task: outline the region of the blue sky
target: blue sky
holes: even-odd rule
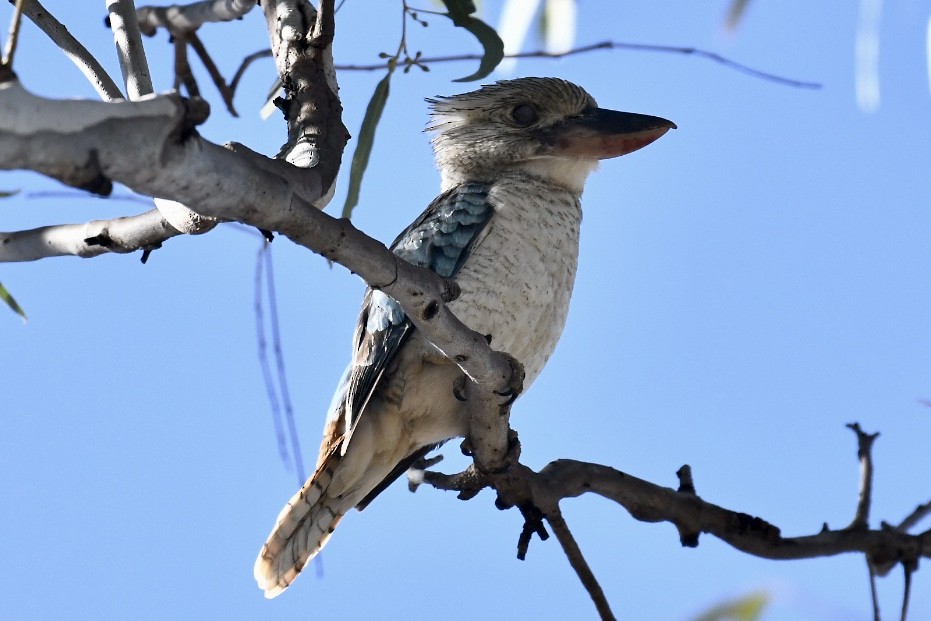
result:
[[[581,2],[578,44],[612,40],[700,47],[766,71],[825,84],[821,90],[800,90],[762,81],[695,57],[617,51],[517,64],[516,75],[553,75],[583,84],[603,106],[672,118],[680,128],[638,153],[604,163],[585,188],[580,269],[566,332],[546,371],[514,408],[512,424],[522,435],[524,462],[536,469],[561,456],[604,463],[656,483],[675,487],[675,470],[688,462],[704,499],[762,517],[794,536],[848,524],[856,504],[858,475],[852,420],[882,434],[875,446],[876,475],[872,524],[898,521],[931,493],[931,409],[920,402],[931,397],[931,213],[927,188],[931,114],[925,42],[931,1],[885,3],[880,30],[880,105],[872,114],[857,108],[854,77],[855,5],[754,1],[736,34],[722,31],[727,2]],[[0,266],[0,278],[30,314],[25,327],[12,313],[0,313],[0,499],[0,613],[6,618],[279,618],[290,613],[321,618],[591,618],[595,612],[556,543],[533,541],[526,562],[514,559],[520,516],[495,510],[489,492],[465,504],[446,493],[395,485],[365,511],[348,515],[323,554],[322,579],[309,572],[280,598],[265,602],[252,580],[252,563],[278,512],[296,488],[296,476],[281,464],[256,356],[253,305],[257,237],[229,225],[203,236],[171,240],[143,266],[135,255]],[[564,512],[619,618],[684,620],[723,600],[763,589],[774,598],[766,620],[870,619],[866,563],[856,555],[789,563],[750,558],[707,536],[697,549],[682,549],[672,525],[640,523],[609,502],[593,497],[564,501]],[[363,284],[355,277],[282,238],[273,244],[284,348],[304,457],[312,461],[331,392],[347,360]],[[439,189],[427,139],[425,97],[471,89],[450,81],[474,71],[472,64],[450,64],[395,77],[354,221],[386,243],[423,209]],[[0,203],[0,229],[10,230],[138,213],[148,207],[126,201],[36,197],[30,193],[63,189],[35,174],[4,172],[0,187],[24,192]],[[214,108],[203,136],[274,154],[286,138],[280,122],[256,117],[274,68],[265,60],[249,72],[236,101],[242,118],[231,119],[202,79]],[[400,6],[349,0],[338,15],[337,62],[367,62],[397,47]],[[32,26],[25,28],[16,68],[26,88],[51,97],[95,97],[80,75]],[[268,43],[256,11],[238,23],[205,27],[201,34],[228,76],[242,57]],[[47,6],[119,76],[101,12],[49,0]],[[472,38],[434,17],[428,28],[412,27],[409,45],[427,55],[477,51]],[[346,126],[355,134],[379,73],[340,74]],[[158,90],[171,87],[166,36],[147,41]],[[917,572],[910,618],[931,618],[929,576]],[[903,579],[899,571],[879,583],[883,611],[897,616]],[[454,444],[444,451],[446,472],[466,464]],[[346,190],[343,177],[330,212],[337,213]],[[500,3],[487,2],[488,19],[494,24]]]

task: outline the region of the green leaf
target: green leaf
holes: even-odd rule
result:
[[[24,311],[12,296],[0,282],[0,300],[4,301],[13,311],[20,315],[25,323],[27,317]]]
[[[717,605],[695,618],[695,621],[759,621],[766,606],[771,600],[770,594],[764,591],[755,592],[734,600]]]
[[[476,9],[474,3],[470,0],[442,0],[448,11],[447,16],[453,21],[454,25],[465,29],[474,35],[482,45],[484,49],[484,54],[477,71],[469,76],[454,80],[454,82],[465,82],[479,80],[489,75],[500,63],[504,56],[504,45],[497,32],[491,27],[481,20],[472,16]]]
[[[362,179],[366,170],[374,141],[375,131],[383,112],[389,93],[390,79],[395,67],[394,63],[390,63],[388,72],[377,85],[369,102],[361,126],[356,147],[353,156],[350,169],[349,187],[341,215],[345,218],[351,217],[352,210],[358,203]]]

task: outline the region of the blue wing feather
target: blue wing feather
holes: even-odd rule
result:
[[[435,199],[420,216],[395,239],[391,246],[393,252],[411,263],[428,268],[446,278],[453,278],[461,268],[495,211],[488,201],[489,185],[469,182],[454,188]],[[415,328],[397,301],[380,291],[371,289],[366,290],[354,341],[354,357],[342,378],[331,403],[328,420],[334,422],[341,418],[342,435],[347,439],[382,376],[407,338]]]

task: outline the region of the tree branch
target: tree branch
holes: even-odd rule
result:
[[[863,432],[858,423],[854,423],[846,425],[857,435],[858,451],[858,457],[860,464],[861,474],[859,490],[859,496],[855,515],[851,523],[847,528],[852,530],[868,528],[868,523],[872,494],[873,464],[871,451],[873,443],[879,434],[870,434]]]
[[[235,221],[279,233],[360,275],[370,285],[397,299],[418,329],[449,358],[456,361],[462,370],[486,391],[507,394],[513,390],[513,368],[507,356],[492,351],[484,336],[469,329],[450,312],[446,303],[458,296],[458,287],[429,270],[409,264],[344,220],[337,220],[313,208],[329,188],[320,168],[298,169],[285,162],[262,157],[240,145],[221,147],[199,137],[193,128],[205,119],[205,104],[170,94],[137,102],[111,103],[45,99],[28,94],[14,79],[0,85],[0,169],[30,169],[75,186],[106,195],[115,180],[142,194],[156,195],[194,207],[199,215]],[[13,259],[0,244],[0,261]]]
[[[147,6],[137,9],[136,13],[140,31],[147,36],[154,36],[159,28],[164,28],[174,36],[193,32],[206,23],[231,21],[240,18],[257,6],[255,0],[204,0],[184,5],[161,6],[157,7]]]
[[[48,226],[29,230],[13,232],[0,232],[0,261],[31,261],[54,256],[76,256],[87,258],[107,253],[129,253],[137,250],[150,251],[160,246],[163,241],[182,233],[169,224],[156,209],[138,215],[105,220],[96,220],[83,224],[72,224]]]
[[[793,79],[762,71],[732,60],[719,54],[698,48],[663,45],[604,41],[599,43],[592,44],[557,53],[541,50],[505,55],[504,58],[558,58],[601,50],[610,50],[619,49],[635,51],[682,54],[703,58],[743,73],[762,79],[793,87],[815,89],[823,87],[820,83]],[[407,61],[401,60],[398,65],[427,65],[439,63],[481,60],[482,56],[477,53],[445,56],[412,58]],[[343,64],[335,66],[338,70],[357,71],[367,71],[384,70],[388,65],[384,62],[368,64]]]
[[[142,42],[133,0],[108,0],[109,21],[117,51],[124,82],[130,100],[136,100],[154,92],[147,60]]]
[[[615,619],[605,595],[594,574],[585,560],[580,549],[562,515],[558,505],[552,509],[545,512],[547,522],[549,522],[569,561],[594,603],[601,618],[606,621]]]
[[[483,472],[473,466],[458,474],[450,475],[429,471],[423,472],[423,480],[438,489],[458,491],[461,499],[473,498],[482,488],[491,487],[498,493],[498,508],[521,507],[526,519],[526,506],[538,507],[551,525],[603,618],[611,618],[602,608],[600,590],[591,584],[580,554],[568,539],[563,543],[558,502],[587,493],[596,493],[622,506],[637,520],[649,522],[670,521],[678,529],[682,546],[696,547],[700,533],[711,534],[739,550],[758,557],[780,560],[824,557],[853,552],[863,553],[869,562],[871,575],[875,566],[901,564],[907,569],[915,569],[920,557],[931,558],[931,530],[913,536],[895,528],[869,529],[867,525],[853,529],[829,530],[826,524],[818,534],[795,537],[783,537],[779,528],[760,518],[727,509],[701,499],[695,492],[690,469],[686,466],[679,470],[679,491],[653,484],[607,466],[565,459],[552,462],[537,473],[518,462],[505,473]]]
[[[29,0],[23,8],[23,14],[48,36],[55,45],[71,60],[90,82],[104,101],[118,101],[124,98],[122,93],[117,85],[98,61],[78,40],[74,38],[66,27],[59,21],[37,0]]]
[[[309,3],[290,0],[266,1],[263,6],[276,65],[286,96],[275,103],[284,113],[288,127],[288,142],[277,156],[301,168],[313,168],[321,174],[325,191],[317,207],[322,208],[332,197],[335,182],[349,134],[342,122],[342,107],[338,95],[338,86],[332,58],[333,16],[334,9],[332,0],[321,0],[319,13]]]
[[[9,28],[7,41],[3,51],[2,58],[0,58],[0,64],[9,69],[12,68],[18,41],[23,10],[24,0],[13,0],[14,9]]]

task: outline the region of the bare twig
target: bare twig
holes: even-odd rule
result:
[[[606,466],[563,459],[552,462],[538,473],[517,462],[505,473],[485,473],[473,465],[460,474],[448,475],[427,471],[423,476],[424,481],[439,489],[459,491],[462,499],[473,498],[483,487],[493,487],[498,493],[498,508],[521,507],[526,519],[526,506],[539,507],[559,537],[558,518],[549,519],[560,500],[586,493],[596,493],[623,506],[635,519],[650,522],[667,521],[676,525],[684,546],[697,546],[699,533],[707,533],[748,554],[768,559],[790,559],[813,558],[855,552],[865,554],[869,571],[876,619],[879,613],[875,584],[876,566],[899,564],[914,569],[920,557],[931,558],[931,530],[913,536],[896,528],[886,527],[872,531],[866,526],[832,531],[826,527],[816,534],[796,537],[783,537],[779,528],[759,518],[720,507],[703,500],[695,494],[690,467],[679,469],[680,488],[676,490],[658,486]],[[861,441],[864,455],[876,434],[861,433],[857,436],[871,439]],[[587,579],[582,571],[579,575],[584,583]]]
[[[872,434],[864,433],[858,423],[853,423],[846,426],[857,435],[858,449],[858,455],[861,471],[858,502],[854,518],[847,528],[852,530],[868,528],[868,523],[871,504],[871,499],[873,472],[873,465],[871,452],[872,446],[879,433]]]
[[[595,605],[602,620],[607,621],[615,619],[603,590],[583,555],[557,505],[554,508],[545,512],[546,517],[570,563]]]
[[[257,348],[260,367],[272,416],[279,456],[283,464],[287,467],[289,460],[289,456],[281,413],[281,407],[272,373],[266,335],[264,303],[265,258],[270,252],[270,242],[264,241],[256,257],[256,267],[254,277],[254,311],[256,323]],[[305,479],[301,478],[297,484],[302,485]]]
[[[196,33],[187,34],[187,40],[198,56],[206,69],[225,104],[229,113],[234,117],[239,117],[233,105],[233,98],[234,90],[226,84],[225,80],[213,60],[206,48]]]
[[[565,52],[555,53],[542,50],[506,55],[505,58],[558,58],[600,50],[610,50],[619,49],[637,51],[682,54],[700,57],[755,77],[793,87],[816,89],[823,86],[819,83],[787,78],[753,68],[729,59],[717,53],[692,47],[688,47],[604,41],[599,43],[578,47]],[[418,57],[415,64],[426,65],[440,63],[479,60],[483,57],[477,53],[435,57]],[[367,71],[384,70],[388,65],[384,62],[364,64],[335,65],[338,70],[357,71]],[[404,65],[403,60],[398,63]]]
[[[87,258],[107,253],[125,253],[156,248],[164,241],[181,233],[165,220],[157,208],[138,215],[105,220],[96,220],[81,224],[56,225],[15,232],[0,232],[0,245],[2,249],[0,261],[30,261],[55,256],[76,256]]]
[[[37,0],[28,0],[23,8],[23,14],[48,36],[88,79],[102,99],[106,101],[118,101],[125,98],[117,85],[95,57],[76,39],[62,23],[58,20]]]
[[[876,583],[877,573],[872,563],[868,557],[866,563],[868,571],[873,617],[873,621],[881,621],[881,615],[877,588]]]
[[[902,521],[897,528],[903,532],[907,532],[927,516],[931,514],[931,500],[929,502],[919,505],[907,516]]]
[[[907,621],[908,607],[910,599],[912,578],[913,572],[915,568],[907,564],[903,563],[904,579],[903,599],[902,603],[900,619],[902,621]]]
[[[174,87],[177,91],[183,85],[189,97],[200,97],[199,88],[190,65],[187,52],[187,43],[183,38],[177,37],[173,39],[174,61]]]
[[[624,49],[628,50],[685,54],[704,58],[752,76],[793,87],[815,89],[822,88],[821,83],[791,79],[758,70],[729,59],[718,54],[697,48],[605,41],[599,43],[583,46],[559,53],[548,52],[543,50],[504,55],[504,58],[558,58],[601,50]],[[408,70],[413,65],[425,65],[442,63],[481,60],[482,54],[461,54],[448,56],[395,58],[394,63]],[[271,50],[260,50],[245,57],[230,83],[230,87],[234,92],[245,70],[256,60],[272,56]],[[379,63],[363,64],[335,64],[335,69],[343,71],[370,71],[385,70],[389,68],[388,60]]]
[[[9,27],[8,36],[2,59],[0,65],[12,69],[13,62],[17,45],[23,11],[24,0],[15,0],[14,10]]]
[[[287,375],[282,346],[283,340],[281,336],[275,281],[271,252],[267,251],[265,259],[265,281],[269,310],[269,318],[275,362],[275,367],[278,389],[284,409],[284,418],[286,423],[291,445],[291,452],[294,468],[298,481],[298,485],[303,485],[306,479],[303,464],[303,459],[295,423],[293,406],[287,381]]]
[[[271,50],[260,50],[245,57],[231,80],[229,86],[231,93],[231,97],[235,92],[242,77],[248,67],[254,62],[259,59],[272,57],[272,53]]]

